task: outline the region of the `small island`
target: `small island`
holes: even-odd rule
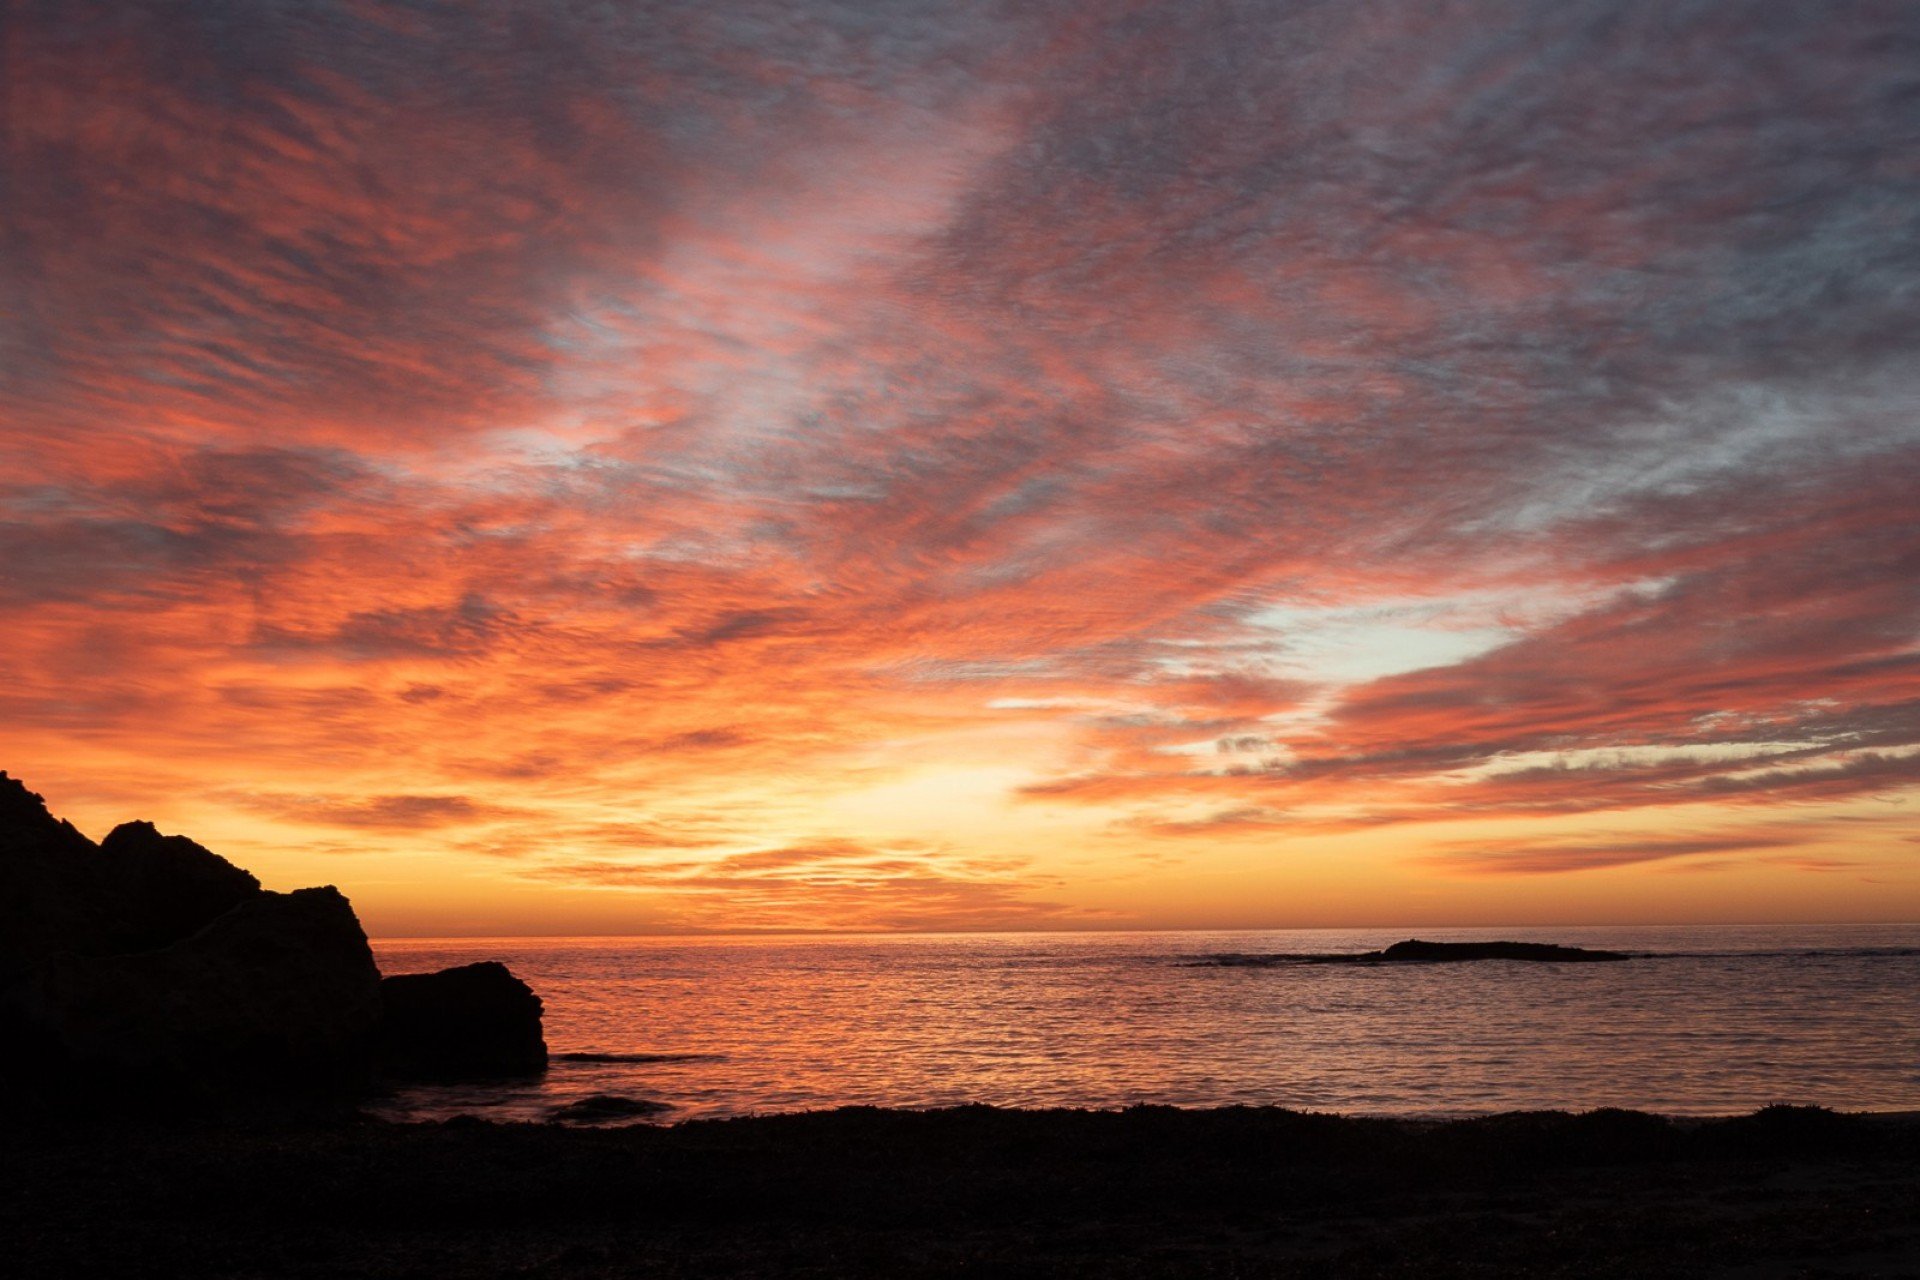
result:
[[[1552,944],[1506,941],[1439,942],[1410,939],[1392,945],[1381,951],[1364,953],[1353,957],[1331,957],[1322,962],[1342,963],[1447,963],[1489,960],[1507,960],[1550,963],[1611,962],[1631,959],[1627,953]]]
[[[1580,963],[1625,961],[1634,958],[1628,953],[1551,944],[1500,940],[1486,941],[1437,942],[1410,938],[1380,950],[1351,954],[1223,954],[1195,962],[1203,967],[1260,967],[1303,964],[1365,965],[1454,963],[1501,960],[1540,963]]]

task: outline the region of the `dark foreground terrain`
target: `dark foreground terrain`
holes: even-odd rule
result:
[[[1740,1119],[1685,1124],[1629,1112],[1519,1115],[1441,1124],[1345,1119],[1275,1110],[1028,1112],[970,1108],[926,1113],[863,1110],[599,1131],[465,1122],[402,1126],[356,1119],[15,1128],[0,1183],[0,1223],[11,1276],[585,1277],[636,1276],[1920,1276],[1920,1129],[1910,1120],[1777,1107]]]

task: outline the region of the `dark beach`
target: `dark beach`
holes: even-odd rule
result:
[[[595,1130],[464,1121],[400,1126],[349,1115],[301,1119],[254,1115],[188,1123],[31,1123],[16,1131],[0,1192],[13,1276],[385,1277],[842,1276],[1920,1276],[1920,1127],[1913,1116],[1861,1116],[1785,1107],[1727,1120],[1676,1121],[1630,1112],[1522,1114],[1446,1122],[1353,1119],[1269,1109],[1084,1111],[962,1109],[928,1112],[860,1110]]]

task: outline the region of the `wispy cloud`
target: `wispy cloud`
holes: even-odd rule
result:
[[[1448,851],[1430,855],[1429,861],[1446,871],[1458,874],[1494,876],[1541,875],[1594,870],[1708,855],[1792,846],[1800,842],[1797,837],[1774,835],[1720,836],[1607,840],[1594,842],[1517,840],[1455,845]],[[1809,859],[1793,858],[1792,865],[1805,867]],[[1830,860],[1814,860],[1824,870]]]
[[[526,810],[483,802],[461,795],[411,794],[368,796],[327,796],[253,793],[231,797],[231,802],[252,811],[301,823],[382,831],[405,831],[462,826],[527,815]]]
[[[1085,925],[1117,920],[1115,913],[1094,911],[1030,897],[1036,888],[1019,859],[955,855],[950,851],[916,846],[877,848],[846,839],[811,844],[652,862],[617,861],[551,862],[526,870],[528,878],[569,884],[645,890],[679,913],[683,922],[713,929],[884,928],[955,931]]]
[[[1900,5],[1484,0],[1432,9],[1398,5],[816,4],[467,4],[456,14],[380,0],[257,7],[80,0],[25,9],[9,21],[0,325],[0,723],[43,790],[138,768],[153,795],[254,796],[251,821],[414,834],[411,847],[607,872],[498,882],[502,909],[544,885],[623,883],[619,850],[816,848],[822,809],[919,770],[1008,770],[1007,814],[879,807],[845,837],[906,867],[765,886],[765,917],[886,920],[1045,920],[1026,900],[1103,901],[1098,866],[1062,889],[1040,880],[1075,857],[1058,832],[1089,829],[1098,848],[1177,841],[1187,866],[1214,833],[1285,860],[1292,837],[1517,819],[1570,824],[1536,852],[1496,844],[1485,870],[1635,862],[1607,816],[1704,804],[1735,820],[1911,796],[1920,743],[1919,377],[1916,15]],[[1006,848],[1034,861],[1002,873],[964,862]]]

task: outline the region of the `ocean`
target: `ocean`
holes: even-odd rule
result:
[[[426,971],[486,959],[503,960],[543,998],[552,1069],[538,1081],[406,1087],[372,1108],[388,1118],[546,1120],[558,1107],[596,1093],[661,1103],[660,1122],[865,1105],[919,1109],[972,1103],[1021,1108],[1266,1105],[1366,1115],[1448,1117],[1518,1110],[1623,1107],[1680,1115],[1732,1114],[1779,1102],[1850,1110],[1920,1110],[1920,925],[1315,930],[719,938],[384,939],[373,945],[383,973]],[[1441,940],[1500,938],[1632,951],[1625,963],[1217,966],[1212,957],[1368,951],[1412,936]]]

